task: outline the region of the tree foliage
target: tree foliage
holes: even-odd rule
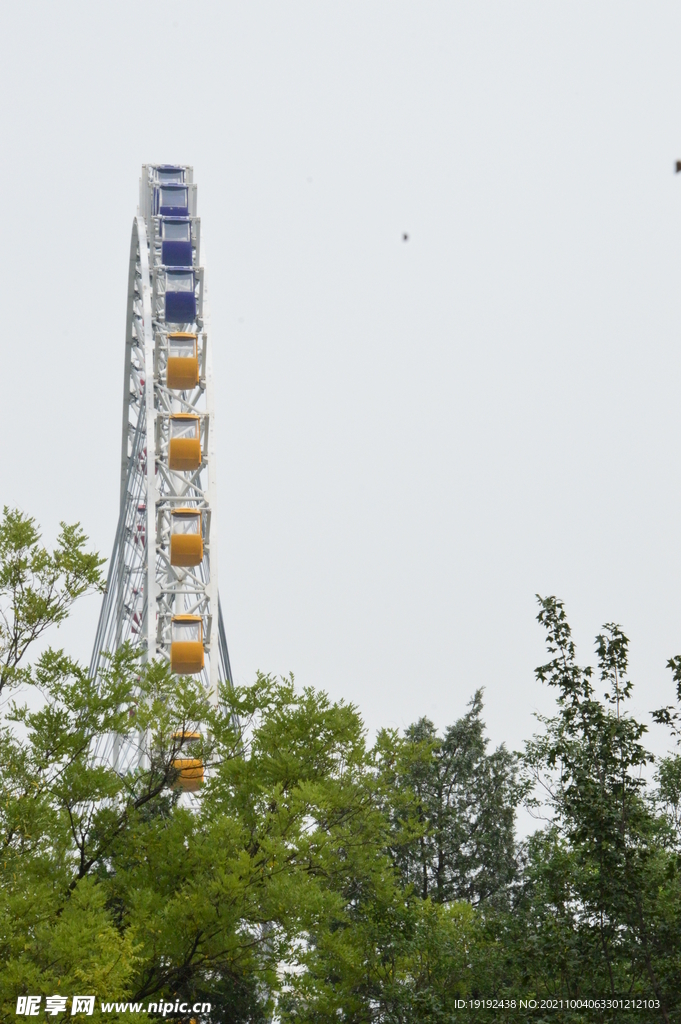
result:
[[[83,551],[87,540],[79,525],[62,524],[55,549],[50,553],[40,542],[40,534],[33,519],[5,506],[0,524],[0,692],[23,681],[30,682],[30,671],[21,665],[27,651],[51,625],[58,625],[65,620],[75,600],[89,591],[104,588],[100,570],[103,560],[95,554]]]
[[[549,658],[536,677],[556,694],[556,709],[520,754],[487,746],[481,689],[475,692],[461,718],[441,733],[424,717],[404,731],[382,730],[370,746],[356,708],[288,680],[259,675],[252,685],[222,691],[216,708],[192,677],[173,678],[166,663],[143,664],[128,646],[119,650],[96,681],[63,651],[48,648],[31,660],[30,649],[50,625],[63,621],[76,597],[101,586],[100,564],[79,527],[64,527],[53,554],[43,549],[34,521],[7,509],[0,530],[0,675],[8,702],[0,732],[0,1018],[13,1019],[17,995],[92,992],[106,1000],[211,1002],[205,1022],[267,1022],[438,1023],[471,1019],[461,1000],[509,1000],[503,1019],[527,1020],[518,998],[575,1000],[648,998],[660,1005],[629,1013],[632,1020],[681,1020],[681,758],[673,751],[656,765],[645,746],[645,726],[629,713],[628,639],[617,624],[606,624],[596,639],[596,668],[579,666],[564,607],[556,598],[540,599],[539,621],[546,633]],[[205,783],[197,794],[183,795],[177,761],[198,731],[204,738],[191,750],[205,765]],[[140,768],[120,774],[100,752],[113,735],[140,746]],[[516,835],[516,813],[523,799],[540,818],[539,828],[523,842]],[[564,1020],[614,1020],[615,1010],[565,1007]],[[675,735],[681,713],[671,705],[655,714]],[[483,1004],[475,1013],[480,1021],[499,1019],[496,1010]],[[681,658],[669,663],[679,689]],[[26,686],[41,696],[22,703]]]
[[[654,760],[642,742],[646,727],[626,712],[633,685],[628,677],[628,639],[617,624],[606,624],[596,639],[598,670],[577,665],[573,640],[562,603],[552,598],[542,600],[538,619],[546,630],[550,661],[536,670],[538,679],[556,690],[558,713],[554,718],[540,718],[545,732],[527,744],[523,760],[531,780],[540,787],[550,819],[547,828],[531,838],[519,907],[522,912],[524,937],[519,948],[526,958],[524,969],[545,992],[551,990],[571,999],[602,993],[656,997],[664,1020],[681,999],[681,898],[673,821],[658,812],[647,788],[643,769]],[[545,985],[545,961],[553,965]]]
[[[482,720],[482,690],[477,690],[469,704],[469,711],[439,738],[433,723],[424,717],[407,729],[403,738],[396,731],[381,731],[376,742],[376,758],[383,808],[391,824],[390,848],[404,885],[412,885],[419,896],[442,904],[463,899],[475,905],[494,897],[504,897],[516,874],[515,811],[525,790],[518,778],[517,759],[502,745],[489,755]]]

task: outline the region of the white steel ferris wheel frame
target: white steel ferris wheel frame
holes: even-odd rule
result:
[[[165,322],[166,268],[162,262],[160,219],[156,214],[159,166],[144,164],[140,181],[140,205],[132,227],[127,302],[121,461],[120,513],[90,668],[91,676],[96,676],[105,657],[127,642],[140,649],[143,661],[170,658],[172,616],[191,615],[202,619],[205,659],[200,678],[213,704],[217,702],[220,682],[233,683],[218,591],[216,509],[214,398],[207,288],[201,250],[200,220],[196,215],[196,190],[191,166],[177,167],[187,187],[189,221],[191,225],[192,267],[195,288],[196,310],[195,320],[181,324]],[[201,514],[204,560],[196,567],[180,568],[170,564],[169,542],[171,511],[190,508]],[[170,391],[166,378],[168,335],[179,331],[196,334],[200,383],[188,391]],[[199,420],[202,456],[199,468],[188,472],[170,470],[168,457],[170,417],[179,413],[195,416]],[[112,735],[96,753],[124,772],[140,762],[142,743],[124,745]]]

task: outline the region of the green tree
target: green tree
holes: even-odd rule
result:
[[[300,943],[346,917],[354,901],[342,884],[358,885],[350,864],[366,859],[377,873],[369,819],[377,816],[363,781],[367,757],[359,718],[353,708],[332,704],[321,694],[296,692],[292,682],[259,677],[255,685],[224,694],[224,705],[213,710],[192,680],[174,678],[159,664],[145,670],[123,649],[97,687],[80,668],[47,651],[34,670],[46,700],[41,709],[16,708],[9,718],[25,727],[25,740],[4,731],[0,823],[3,856],[0,890],[2,920],[7,923],[0,939],[0,1005],[7,1016],[20,992],[71,992],[85,986],[107,999],[212,1001],[211,1021],[265,1020],[272,1009],[280,966],[297,960]],[[92,757],[93,740],[112,731],[131,739],[145,737],[146,767],[122,777]],[[187,735],[201,724],[210,737],[197,752],[206,766],[207,782],[190,806],[174,787],[179,775],[174,763]],[[95,936],[85,954],[82,943]]]
[[[190,677],[175,678],[164,664],[141,665],[131,649],[123,647],[96,681],[63,652],[49,649],[9,677],[34,686],[42,696],[40,707],[12,704],[0,734],[0,1016],[11,1018],[18,993],[94,992],[106,999],[210,1001],[212,1021],[265,1020],[272,1012],[282,968],[351,923],[366,883],[395,905],[399,895],[387,856],[380,854],[381,815],[374,803],[362,723],[354,708],[329,702],[324,694],[296,690],[292,681],[259,676],[253,686],[223,692],[218,708],[210,706],[199,684]],[[190,735],[200,728],[205,738],[196,751],[207,771],[205,787],[193,797],[181,795],[177,762]],[[13,621],[14,634],[30,638],[20,646],[22,659],[40,634],[33,602],[17,599],[17,587],[4,591],[6,621]],[[123,775],[95,754],[103,740],[114,735],[142,746],[141,768]],[[16,542],[3,548],[1,570],[31,561]],[[3,667],[17,668],[16,647],[5,647]],[[4,534],[16,536],[17,514],[7,513]],[[33,525],[24,533],[28,552],[35,548],[37,533]],[[86,540],[76,527],[72,533],[81,554]],[[71,598],[83,586],[69,579]],[[52,622],[65,618],[51,606]]]
[[[674,837],[675,848],[681,853],[681,756],[671,755],[660,761],[656,774],[658,785],[656,796],[658,804],[666,815]],[[665,725],[670,729],[671,734],[677,738],[677,742],[681,744],[681,656],[675,656],[668,661],[667,666],[671,670],[676,692],[678,707],[668,706],[653,712],[653,718],[658,724]]]
[[[485,931],[484,920],[476,906],[505,905],[516,867],[513,830],[515,810],[523,792],[516,759],[502,747],[487,755],[482,718],[482,694],[477,692],[465,716],[439,737],[428,719],[421,719],[402,736],[393,730],[379,733],[362,783],[373,811],[365,819],[362,844],[348,844],[343,860],[326,881],[340,899],[336,915],[320,922],[300,953],[299,972],[291,974],[278,1006],[284,1020],[315,1022],[338,1018],[349,1021],[434,1024],[455,1019],[458,1001],[472,993],[479,982],[485,984],[489,974],[485,960],[496,939]]]
[[[10,700],[0,732],[0,1018],[13,1019],[17,994],[94,992],[108,1000],[211,1002],[205,1024],[272,1020],[313,1024],[340,1019],[353,1024],[444,1024],[461,1018],[461,998],[656,996],[661,1020],[681,1020],[681,758],[671,755],[658,763],[654,791],[646,786],[645,727],[629,715],[628,640],[618,625],[608,623],[596,639],[598,669],[579,667],[562,602],[542,599],[539,620],[546,629],[550,659],[536,675],[556,692],[557,712],[527,746],[521,762],[502,746],[488,753],[479,690],[460,719],[441,735],[423,718],[401,735],[384,729],[369,750],[358,710],[288,680],[259,675],[253,685],[222,691],[216,708],[193,677],[173,677],[166,663],[144,664],[128,646],[117,651],[96,681],[63,651],[49,648],[31,663],[31,648],[50,625],[63,621],[77,596],[101,587],[100,564],[79,527],[64,527],[54,553],[43,550],[35,522],[7,509],[0,527],[0,679]],[[516,807],[532,786],[547,823],[519,847],[514,837]],[[190,753],[205,766],[205,784],[196,794],[184,794],[178,760],[197,731],[203,737]],[[141,748],[140,768],[120,774],[100,752],[115,735]],[[669,706],[655,715],[678,733],[681,712]],[[612,1014],[578,1010],[565,1021],[612,1019]],[[681,702],[681,658],[670,662]],[[21,684],[41,697],[21,705]],[[477,1019],[494,1020],[496,1011],[483,1007]],[[517,1006],[505,1019],[527,1019]]]
[[[677,755],[671,755],[660,760],[656,774],[656,779],[658,787],[655,797],[658,806],[666,816],[669,823],[674,848],[681,854],[681,757]]]
[[[96,554],[84,550],[87,540],[79,525],[62,524],[55,549],[50,553],[40,542],[40,534],[34,520],[17,510],[10,510],[5,505],[0,526],[0,692],[20,682],[30,681],[30,670],[21,665],[27,651],[50,625],[58,625],[66,619],[75,600],[89,591],[102,590],[104,585],[100,570],[103,560]]]
[[[411,884],[423,900],[429,897],[440,904],[464,899],[474,905],[493,899],[503,902],[516,875],[515,816],[525,790],[518,777],[517,758],[502,745],[489,754],[484,733],[482,691],[478,690],[470,701],[467,713],[439,737],[432,722],[424,717],[409,727],[402,738],[394,731],[381,731],[377,739],[375,756],[384,809],[391,823],[390,850],[406,884]]]
[[[299,958],[303,972],[289,974],[278,1005],[282,1020],[311,1024],[337,1019],[358,1024],[392,1022],[402,1024],[442,1024],[456,1020],[457,1001],[470,995],[472,980],[471,958],[479,938],[474,909],[467,903],[443,905],[396,892],[390,873],[382,875],[370,866],[368,854],[356,884],[352,901],[348,900],[349,886],[345,888],[344,911],[331,926],[313,936]]]
[[[633,686],[628,677],[628,639],[617,624],[607,624],[597,638],[598,678],[604,698],[597,699],[595,671],[577,665],[574,645],[562,602],[551,597],[540,601],[539,622],[545,627],[551,661],[537,669],[537,678],[557,690],[558,715],[541,719],[546,731],[527,745],[524,760],[530,779],[542,790],[551,820],[546,830],[531,839],[521,901],[523,937],[515,950],[525,958],[521,969],[542,991],[564,992],[568,999],[610,992],[612,996],[639,993],[659,998],[661,1019],[668,1020],[681,1001],[681,906],[677,860],[669,850],[669,825],[648,797],[643,769],[653,760],[641,741],[646,729],[625,711]]]

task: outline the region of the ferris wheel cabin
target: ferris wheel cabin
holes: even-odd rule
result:
[[[172,764],[178,775],[173,787],[188,792],[194,792],[199,789],[204,780],[204,768],[202,760],[196,757],[185,757],[181,756],[173,759]],[[201,740],[201,734],[197,732],[178,732],[173,735],[173,741],[179,740],[181,746],[188,745],[190,753],[192,747]]]
[[[189,217],[189,191],[187,185],[176,183],[162,183],[154,191],[154,215],[173,217]]]
[[[172,672],[181,675],[195,674],[201,672],[204,666],[203,623],[201,617],[193,615],[181,615],[172,617],[171,624],[171,642],[170,659]]]
[[[170,429],[168,459],[168,465],[171,470],[192,471],[200,467],[202,459],[200,433],[200,416],[192,414],[178,413],[170,416]]]
[[[162,263],[167,266],[178,267],[191,267],[193,263],[193,253],[191,237],[191,220],[187,218],[160,217],[159,222],[159,227],[162,249]]]
[[[199,369],[197,339],[197,335],[190,333],[174,333],[168,335],[168,351],[166,369],[166,386],[173,390],[189,390],[197,386],[199,382]]]
[[[154,165],[149,168],[154,180],[162,184],[183,184],[186,180],[186,171],[185,167],[177,165]]]
[[[185,324],[194,322],[197,314],[196,285],[194,272],[181,267],[168,267],[165,271],[165,320],[170,323]]]
[[[199,565],[203,559],[202,515],[199,509],[180,508],[172,511],[170,518],[170,561],[172,566],[187,567]]]

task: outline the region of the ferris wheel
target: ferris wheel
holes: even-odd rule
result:
[[[142,165],[138,213],[133,222],[129,264],[124,371],[120,496],[120,513],[90,668],[93,678],[102,669],[102,659],[128,641],[140,650],[143,662],[166,658],[173,673],[197,676],[215,704],[220,682],[233,683],[218,591],[215,474],[214,392],[207,291],[201,249],[201,224],[197,214],[197,190],[191,166]],[[101,741],[96,753],[122,772],[135,768],[143,756],[143,743],[124,742],[112,734]]]

